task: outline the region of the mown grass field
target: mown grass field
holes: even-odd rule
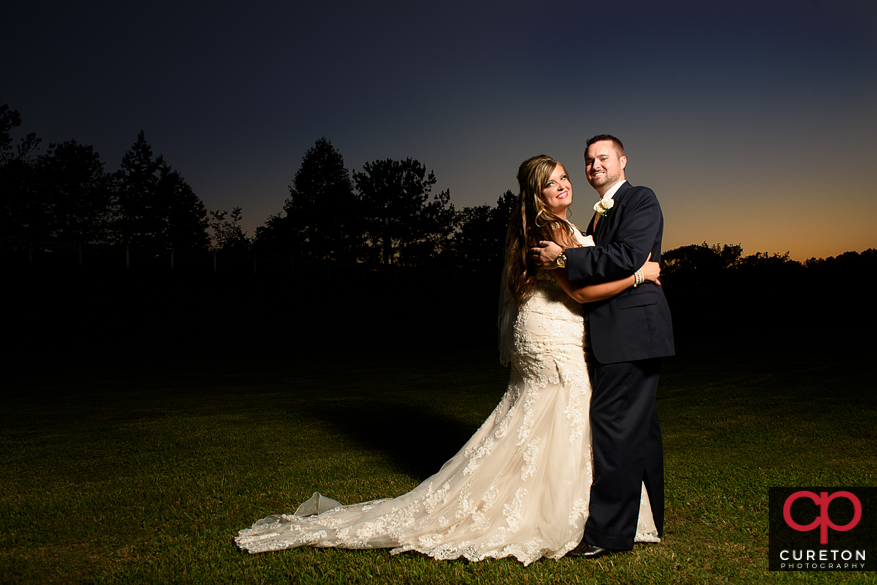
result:
[[[491,411],[503,393],[508,372],[497,364],[495,351],[304,356],[212,357],[182,356],[118,359],[84,358],[50,368],[39,358],[10,365],[5,376],[0,438],[0,583],[730,583],[877,582],[876,573],[776,572],[767,571],[767,488],[794,485],[877,486],[877,398],[871,352],[774,349],[760,351],[700,346],[666,361],[658,398],[666,448],[667,522],[664,542],[596,561],[545,559],[525,568],[513,560],[439,562],[413,553],[390,557],[389,552],[300,549],[252,556],[238,551],[231,540],[239,529],[272,512],[289,512],[316,490],[347,503],[402,494],[439,468]]]

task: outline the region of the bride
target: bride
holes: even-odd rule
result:
[[[398,497],[344,506],[317,493],[292,514],[271,515],[240,531],[235,541],[240,548],[252,553],[306,546],[356,549],[391,548],[392,554],[413,550],[438,559],[466,558],[471,561],[512,556],[526,565],[542,557],[561,558],[580,543],[588,515],[588,502],[593,474],[589,420],[590,384],[585,355],[586,340],[581,303],[599,301],[615,295],[638,282],[636,277],[577,288],[565,278],[565,269],[537,272],[526,253],[537,241],[551,239],[564,248],[594,244],[565,219],[573,192],[564,167],[544,154],[522,162],[518,175],[520,193],[517,207],[513,212],[507,237],[508,253],[505,271],[508,293],[501,321],[501,357],[512,368],[508,388],[495,410],[455,456],[413,490]],[[647,497],[643,491],[636,541],[658,541]],[[648,262],[639,274],[649,281],[658,282],[658,264]]]

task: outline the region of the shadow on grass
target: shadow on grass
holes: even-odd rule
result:
[[[437,472],[446,461],[456,454],[477,429],[479,425],[473,425],[423,406],[378,399],[378,400],[325,403],[310,405],[304,410],[308,415],[328,423],[340,434],[344,435],[367,451],[376,451],[384,454],[398,470],[419,480],[423,480]]]

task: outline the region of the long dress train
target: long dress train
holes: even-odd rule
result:
[[[547,274],[540,277],[535,295],[522,306],[514,319],[510,384],[497,407],[458,453],[412,491],[398,497],[344,506],[317,494],[292,514],[271,515],[240,531],[235,541],[239,547],[253,553],[305,546],[357,549],[390,548],[393,554],[413,550],[438,559],[466,558],[471,561],[512,556],[526,565],[542,557],[560,558],[579,543],[583,534],[593,473],[589,421],[590,385],[584,350],[585,340],[582,309]],[[658,541],[647,496],[643,493],[636,541]]]

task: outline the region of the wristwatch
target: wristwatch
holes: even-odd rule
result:
[[[555,261],[555,266],[558,268],[565,268],[567,264],[567,258],[564,251],[562,251],[558,256]]]

